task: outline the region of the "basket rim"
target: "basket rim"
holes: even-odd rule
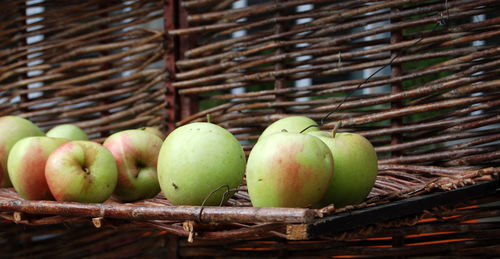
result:
[[[378,223],[394,220],[418,214],[430,209],[459,202],[464,200],[482,197],[496,192],[500,185],[500,181],[497,177],[491,180],[479,181],[473,184],[446,191],[436,191],[362,208],[348,208],[341,212],[323,216],[322,209],[299,208],[257,207],[236,207],[226,206],[222,207],[210,206],[163,206],[140,203],[121,203],[110,201],[95,204],[71,202],[43,201],[30,201],[17,197],[2,198],[2,193],[7,193],[0,188],[0,212],[9,213],[14,213],[14,223],[23,223],[19,215],[16,221],[16,213],[24,213],[28,215],[42,215],[84,218],[91,218],[95,227],[100,227],[101,219],[117,219],[141,222],[152,220],[161,220],[187,223],[192,224],[221,224],[226,223],[243,224],[280,225],[287,228],[283,237],[290,240],[304,240],[313,239],[326,234],[334,234],[357,229]]]

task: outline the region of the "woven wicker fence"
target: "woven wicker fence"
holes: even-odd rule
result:
[[[146,125],[161,126],[165,118],[164,99],[165,90],[163,86],[166,76],[163,66],[153,66],[155,62],[162,61],[165,52],[162,26],[156,30],[145,28],[144,24],[162,17],[162,4],[157,1],[134,1],[128,5],[122,1],[48,1],[27,5],[27,1],[5,1],[0,4],[2,10],[0,42],[0,115],[14,114],[28,118],[44,129],[63,123],[72,123],[84,129],[88,134],[97,139],[108,136],[112,131]]]
[[[11,189],[0,189],[0,214],[5,222],[0,221],[0,244],[6,244],[3,255],[8,257],[32,255],[78,257],[93,255],[108,257],[146,255],[153,257],[172,255],[185,257],[200,256],[327,256],[343,255],[390,256],[499,254],[498,237],[500,226],[494,217],[499,215],[497,187],[500,168],[500,79],[500,31],[499,2],[494,0],[418,1],[320,1],[247,1],[247,7],[235,7],[235,1],[198,0],[184,1],[96,1],[46,1],[44,19],[27,25],[24,1],[11,1],[1,4],[7,12],[2,18],[0,97],[1,114],[19,114],[46,128],[62,122],[75,122],[98,140],[115,130],[145,125],[167,126],[167,130],[194,121],[204,121],[209,113],[212,121],[226,128],[236,135],[248,153],[264,128],[275,120],[295,114],[308,116],[317,121],[321,129],[330,130],[340,121],[340,130],[361,133],[373,143],[379,156],[379,174],[374,188],[365,203],[345,208],[326,207],[319,210],[295,208],[287,209],[253,209],[244,185],[223,207],[174,207],[162,196],[132,204],[121,204],[111,199],[102,205],[24,201]],[[163,17],[166,31],[146,29],[138,25]],[[27,37],[43,34],[45,39],[37,43],[25,44]],[[164,58],[166,66],[160,68],[150,65]],[[43,25],[33,32],[26,29],[36,25]],[[25,238],[13,235],[24,229]]]

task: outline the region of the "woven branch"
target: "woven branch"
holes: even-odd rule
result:
[[[2,115],[14,114],[29,118],[45,130],[60,123],[73,123],[79,125],[95,139],[102,139],[109,135],[109,131],[139,127],[143,125],[161,126],[165,116],[160,109],[152,109],[145,113],[150,108],[160,106],[165,107],[162,96],[166,92],[161,88],[165,79],[165,69],[151,64],[162,60],[165,51],[163,39],[164,33],[161,27],[156,29],[144,28],[144,24],[157,20],[162,17],[161,2],[146,0],[135,1],[126,3],[117,1],[107,3],[95,0],[82,2],[70,2],[62,4],[54,4],[49,1],[29,7],[44,7],[43,13],[39,14],[26,15],[24,2],[12,3],[4,8],[10,10],[1,22],[3,27],[0,38],[4,39],[0,45],[0,84]],[[27,38],[43,34],[43,40],[34,43],[26,44]],[[31,24],[26,24],[26,19],[42,18]]]

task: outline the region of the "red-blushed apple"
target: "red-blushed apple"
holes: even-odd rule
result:
[[[331,134],[322,131],[320,132],[308,132],[309,135],[317,137],[325,143],[330,149],[335,162],[334,167],[335,172],[330,186],[322,199],[318,205],[323,206],[333,203],[335,207],[340,208],[349,205],[359,204],[368,196],[375,182],[378,170],[378,164],[377,155],[371,143],[361,135],[353,133],[335,133],[335,131]]]
[[[118,180],[116,188],[113,195],[120,200],[129,202],[143,199],[152,198],[160,192],[160,188],[157,175],[157,167],[158,155],[163,141],[157,136],[147,131],[136,129],[117,132],[108,137],[103,144],[113,155],[117,164],[118,174]]]
[[[53,200],[53,198],[48,187],[45,176],[45,166],[49,155],[59,146],[69,141],[69,140],[61,138],[54,138],[43,136],[37,136],[33,137],[27,137],[20,140],[12,147],[8,157],[8,171],[10,179],[14,188],[21,197],[28,200]]]
[[[142,130],[153,134],[161,138],[163,142],[164,139],[165,141],[166,136],[161,130],[155,127],[145,126],[147,127],[142,127],[138,129],[141,130]]]
[[[11,182],[9,178],[7,166],[8,156],[11,149],[15,143],[23,138],[31,136],[45,136],[44,132],[35,125],[35,124],[28,120],[21,117],[15,116],[4,116],[0,118],[0,187],[8,187],[12,186]]]
[[[179,127],[170,133],[165,140],[160,151],[158,161],[158,174],[161,190],[169,201],[176,205],[202,205],[204,199],[210,196],[205,205],[217,205],[223,201],[223,195],[227,188],[222,188],[210,195],[214,191],[223,185],[229,188],[237,188],[242,182],[246,164],[244,152],[241,145],[229,131],[217,125],[204,122],[196,122]],[[226,198],[232,196],[227,194]]]
[[[117,167],[113,156],[110,151],[100,144],[89,141],[70,141],[60,146],[51,153],[48,158],[46,163],[45,172],[47,183],[52,194],[57,201],[68,201],[90,203],[98,203],[103,202],[111,196],[117,184]]]
[[[84,131],[79,127],[75,125],[71,124],[62,124],[56,126],[49,130],[46,134],[46,136],[51,137],[60,138],[64,138],[70,140],[89,140],[88,136],[85,131]]]
[[[323,196],[329,185],[333,174],[333,159],[330,150],[322,141],[315,137],[306,134],[285,132],[279,132],[264,137],[258,141],[251,151],[248,160],[246,170],[246,178],[249,195],[253,206],[258,207],[307,207],[316,204]]]
[[[301,131],[312,125],[318,125],[315,121],[307,117],[303,116],[289,116],[291,117],[286,117],[278,120],[269,125],[262,133],[259,138],[259,141],[263,137],[271,134],[285,130],[291,133],[301,133]],[[319,127],[311,127],[303,132],[319,131]]]

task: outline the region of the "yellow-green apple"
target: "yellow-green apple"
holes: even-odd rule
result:
[[[325,206],[333,203],[337,208],[360,203],[368,196],[375,182],[378,170],[378,164],[377,155],[371,143],[364,137],[358,134],[352,133],[335,133],[334,130],[332,134],[323,131],[313,132],[306,133],[312,136],[316,136],[326,144],[330,149],[335,162],[334,167],[335,172],[331,184],[318,206]]]
[[[55,126],[46,133],[46,136],[58,138],[64,138],[70,140],[89,140],[88,136],[85,131],[84,131],[79,127],[75,125],[71,124],[63,124]]]
[[[68,201],[92,203],[97,203],[102,202],[109,198],[115,189],[117,182],[117,167],[113,156],[110,151],[100,144],[89,141],[70,141],[60,146],[51,153],[48,158],[46,163],[45,172],[47,183],[52,194],[57,201]]]
[[[165,140],[166,136],[161,130],[155,127],[145,126],[147,127],[142,127],[138,129],[141,130],[142,130],[153,134],[159,137],[163,140]]]
[[[69,141],[69,140],[61,138],[54,138],[43,136],[36,136],[32,137],[27,137],[20,140],[12,147],[8,157],[8,173],[13,186],[19,195],[25,199],[30,200],[52,200],[54,199],[48,187],[45,176],[45,166],[49,155],[59,146]]]
[[[318,138],[302,133],[279,132],[267,136],[259,140],[250,152],[246,169],[246,178],[249,195],[253,206],[258,207],[310,207],[320,201],[329,186],[334,170],[333,159],[329,148]]]
[[[259,141],[263,137],[271,134],[285,130],[291,133],[301,133],[301,131],[312,125],[318,125],[315,121],[307,117],[303,116],[289,116],[291,117],[286,117],[278,120],[269,125],[262,133],[259,138]],[[319,131],[319,127],[311,127],[303,132]]]
[[[165,140],[160,151],[158,161],[158,174],[161,190],[169,201],[176,205],[201,205],[206,197],[211,196],[204,205],[218,205],[223,199],[223,193],[228,190],[223,188],[213,193],[218,187],[237,188],[242,182],[246,165],[245,155],[241,145],[229,131],[217,125],[205,122],[196,122],[179,127],[170,133]],[[227,194],[226,198],[231,197]]]
[[[129,202],[143,199],[152,198],[160,192],[160,188],[157,175],[157,167],[158,155],[163,141],[157,136],[150,132],[138,129],[132,129],[118,132],[113,134],[107,138],[103,144],[113,155],[118,169],[118,180],[116,188],[113,195],[120,200]]]
[[[8,170],[7,166],[8,156],[11,149],[15,143],[23,138],[30,136],[44,136],[44,132],[35,125],[35,124],[28,120],[21,117],[15,116],[4,116],[0,118],[0,187],[8,187],[12,186],[8,174]]]

